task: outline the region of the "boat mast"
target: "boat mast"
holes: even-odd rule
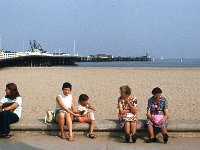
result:
[[[1,32],[0,34],[0,51],[1,49]]]
[[[75,52],[75,37],[74,40],[74,57],[76,55]]]

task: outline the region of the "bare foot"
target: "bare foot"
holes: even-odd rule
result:
[[[62,139],[66,139],[67,138],[65,134],[66,133],[61,133],[60,138]]]
[[[74,141],[73,136],[69,136],[68,141],[70,142]]]

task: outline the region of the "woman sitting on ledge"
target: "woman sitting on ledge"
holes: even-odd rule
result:
[[[13,135],[10,132],[10,124],[18,122],[20,117],[21,117],[21,113],[22,109],[21,104],[22,106],[22,99],[19,94],[16,84],[12,83],[10,83],[6,85],[6,90],[5,88],[6,93],[5,97],[3,97],[0,101],[0,130],[4,138],[9,138]]]
[[[63,84],[62,91],[63,91],[62,94],[58,95],[56,98],[56,112],[57,110],[56,117],[56,121],[59,125],[61,133],[60,138],[65,139],[67,139],[67,136],[65,135],[64,128],[65,122],[67,126],[69,131],[69,135],[68,139],[69,141],[73,141],[72,126],[73,115],[75,117],[80,117],[80,115],[73,112],[75,109],[75,104],[73,96],[70,94],[72,87],[73,86],[69,83],[67,82]]]
[[[158,87],[157,87],[152,90],[152,92],[153,96],[148,100],[147,115],[147,119],[146,123],[148,128],[148,131],[150,135],[149,140],[148,138],[147,143],[156,142],[158,141],[156,137],[154,135],[154,127],[160,128],[163,135],[163,139],[164,143],[167,143],[168,141],[167,127],[168,121],[168,104],[165,98],[161,96],[162,92],[162,90]]]
[[[137,99],[135,96],[131,95],[131,88],[128,86],[121,86],[120,89],[120,96],[118,99],[119,117],[120,127],[125,129],[125,140],[128,144],[130,140],[130,137],[132,137],[132,142],[135,143],[137,139],[136,133],[137,127],[137,114],[138,108]]]

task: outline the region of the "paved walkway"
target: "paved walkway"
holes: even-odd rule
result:
[[[170,138],[168,143],[163,145],[162,141],[162,137],[160,143],[144,143],[143,139],[138,139],[137,143],[133,144],[134,143],[124,143],[123,137],[118,137],[100,136],[93,140],[94,139],[88,139],[87,137],[75,135],[75,141],[71,142],[66,141],[68,140],[63,140],[56,136],[43,135],[34,133],[32,132],[25,132],[27,133],[18,132],[10,139],[1,139],[0,137],[0,150],[6,150],[10,149],[15,150],[20,150],[24,149],[29,150],[39,150],[43,149],[50,150],[61,150],[65,149],[65,150],[69,149],[78,150],[86,150],[84,149],[91,150],[130,150],[128,149],[133,150],[131,149],[137,150],[141,150],[145,149],[152,150],[158,149],[156,150],[180,150],[189,150],[187,149],[194,150],[198,150],[200,145],[200,138]]]

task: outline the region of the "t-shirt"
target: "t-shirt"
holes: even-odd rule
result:
[[[17,103],[19,106],[12,112],[15,113],[17,116],[18,114],[19,119],[21,117],[22,107],[22,98],[20,97],[16,97],[16,99],[11,100],[11,99],[4,97],[0,100],[0,102],[4,104],[5,103]]]
[[[85,114],[89,112],[88,108],[88,104],[87,106],[83,106],[80,104],[78,104],[78,110],[80,111],[84,111],[84,115]]]
[[[66,96],[62,93],[63,94],[58,95],[61,99],[64,104],[67,108],[71,109],[72,105],[72,100],[73,98],[71,94],[70,96],[70,94]],[[56,100],[56,109],[62,109],[58,102]]]

